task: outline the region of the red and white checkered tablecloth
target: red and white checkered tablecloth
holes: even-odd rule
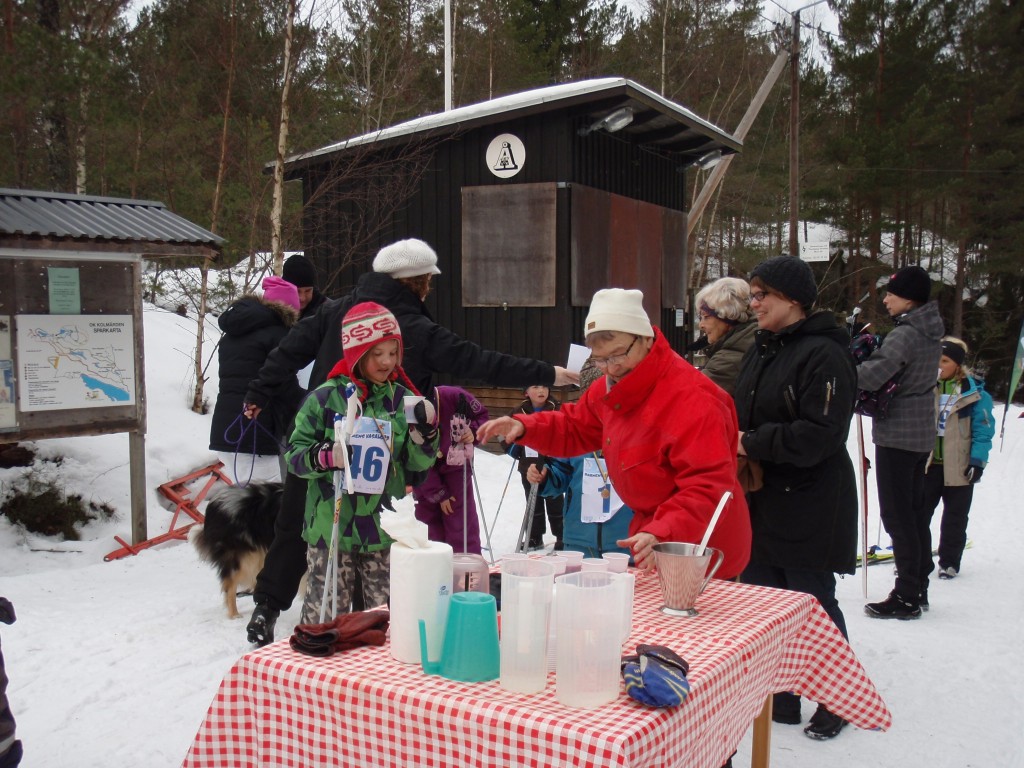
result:
[[[293,652],[284,640],[241,657],[225,677],[183,764],[188,768],[215,766],[234,768],[336,766],[429,768],[564,765],[705,768],[725,762],[772,691],[792,690],[819,702],[860,728],[888,729],[892,716],[848,644],[813,597],[800,593],[714,581],[697,602],[699,617],[679,618],[663,616],[656,574],[637,573],[633,632],[623,650],[630,653],[638,642],[671,646],[690,663],[691,695],[682,707],[653,709],[633,701],[623,692],[614,703],[593,710],[571,709],[556,702],[554,672],[544,692],[527,696],[502,690],[497,682],[466,684],[424,674],[419,667],[394,661],[387,646],[357,649],[321,660]]]

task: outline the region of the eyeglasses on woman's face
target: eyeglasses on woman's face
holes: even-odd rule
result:
[[[768,291],[757,291],[750,293],[749,300],[751,302],[757,301],[758,303],[763,302],[765,298],[772,294]]]
[[[633,340],[629,345],[624,352],[603,358],[590,357],[590,362],[596,367],[603,370],[611,366],[621,364],[626,360],[635,344],[639,340],[640,336],[634,336]]]

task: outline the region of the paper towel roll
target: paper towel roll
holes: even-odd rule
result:
[[[392,657],[404,663],[420,663],[419,620],[425,621],[429,656],[431,660],[440,660],[444,629],[453,583],[453,548],[446,543],[430,541],[426,547],[411,548],[399,543],[392,544],[390,556],[390,644]]]

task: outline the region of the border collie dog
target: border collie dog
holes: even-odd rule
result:
[[[274,524],[281,505],[283,484],[279,482],[254,482],[244,487],[230,486],[219,489],[211,496],[205,512],[205,525],[195,525],[188,535],[201,559],[210,563],[217,569],[229,618],[239,618],[235,597],[240,588],[251,589],[255,586],[256,578],[263,566],[266,554],[274,538]]]

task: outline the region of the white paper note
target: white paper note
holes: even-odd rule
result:
[[[584,346],[576,344],[571,344],[569,350],[568,361],[566,367],[568,370],[579,373],[586,361],[590,356],[590,349]]]

